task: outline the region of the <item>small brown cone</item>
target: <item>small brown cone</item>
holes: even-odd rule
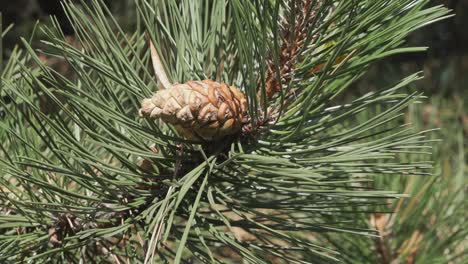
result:
[[[154,94],[152,98],[143,99],[140,111],[140,115],[154,119],[161,118],[164,122],[172,124],[182,136],[189,139],[196,140],[202,139],[208,141],[216,140],[228,135],[238,133],[241,129],[247,118],[247,102],[243,93],[239,91],[236,87],[210,80],[205,80],[201,81],[191,81],[181,84],[175,84],[169,89],[160,90]]]

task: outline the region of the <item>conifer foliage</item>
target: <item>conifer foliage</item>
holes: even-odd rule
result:
[[[353,221],[354,214],[374,212],[379,204],[401,196],[393,190],[374,190],[369,183],[373,178],[404,174],[429,174],[430,162],[400,163],[396,157],[401,153],[420,153],[426,146],[425,132],[414,131],[406,124],[391,126],[405,108],[420,99],[419,93],[406,94],[400,89],[421,77],[417,74],[407,77],[397,84],[344,103],[337,96],[364,74],[372,63],[395,54],[421,51],[425,48],[403,47],[405,37],[412,31],[443,18],[448,12],[441,7],[426,8],[427,0],[376,1],[292,0],[212,0],[179,1],[135,0],[134,28],[124,30],[100,0],[78,6],[65,0],[64,7],[77,37],[73,44],[66,39],[56,22],[40,28],[46,37],[43,41],[44,49],[35,51],[27,40],[23,40],[25,54],[15,56],[2,75],[2,81],[0,110],[4,113],[0,123],[0,263],[213,263],[328,263],[340,260],[340,253],[317,236],[327,233],[374,237],[378,232]],[[225,105],[233,111],[243,109],[242,128],[220,133],[219,122],[215,132],[204,123],[195,129],[185,122],[183,128],[199,134],[195,139],[182,134],[177,116],[154,114],[155,119],[139,116],[140,104],[159,90],[157,74],[152,67],[151,42],[160,58],[162,68],[173,86],[206,80],[211,85],[224,83],[234,87],[233,96],[243,105]],[[41,61],[41,54],[63,60],[74,73],[63,74]],[[362,121],[361,112],[382,106],[386,110]],[[221,113],[212,120],[226,122],[229,111],[220,111],[221,101],[215,110]],[[180,100],[191,91],[172,94],[172,99]],[[208,92],[202,99],[213,100]]]

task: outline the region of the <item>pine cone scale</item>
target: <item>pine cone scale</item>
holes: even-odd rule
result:
[[[225,100],[229,101],[233,100],[233,97],[231,95],[231,91],[229,87],[224,83],[222,83],[221,86],[221,91],[223,95]]]
[[[201,82],[197,81],[189,81],[187,83],[190,88],[194,90],[200,94],[204,96],[207,96],[207,87],[202,84]]]

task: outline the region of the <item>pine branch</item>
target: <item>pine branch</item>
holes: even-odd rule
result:
[[[270,59],[267,66],[266,87],[266,96],[270,101],[274,95],[280,92],[282,84],[287,85],[293,78],[295,65],[301,63],[302,59],[300,53],[305,50],[309,43],[313,42],[315,37],[308,34],[308,31],[316,24],[319,19],[317,15],[318,9],[324,6],[320,1],[313,1],[307,0],[297,1],[291,0],[286,3],[286,8],[284,16],[280,25],[281,45],[278,61]],[[327,11],[321,9],[322,15]],[[279,67],[279,73],[276,68]]]
[[[14,59],[12,70],[5,70],[3,92],[11,101],[0,101],[6,117],[0,121],[0,179],[2,187],[0,194],[0,260],[12,262],[44,261],[71,262],[124,262],[130,259],[135,263],[188,262],[222,263],[226,261],[217,249],[221,246],[229,249],[237,260],[258,263],[281,261],[291,263],[328,263],[339,260],[343,254],[317,238],[329,234],[361,236],[376,236],[377,232],[355,214],[377,213],[384,202],[404,196],[390,189],[376,190],[370,183],[375,178],[386,175],[428,175],[431,167],[428,161],[400,162],[395,157],[426,152],[428,131],[414,132],[406,125],[394,124],[404,110],[421,99],[419,93],[407,94],[401,90],[421,77],[415,74],[390,87],[367,94],[350,102],[337,102],[336,96],[364,74],[371,63],[399,53],[421,51],[417,48],[401,48],[405,36],[414,29],[435,21],[448,13],[441,8],[424,9],[424,0],[386,1],[318,1],[314,2],[290,1],[171,1],[135,0],[137,22],[133,31],[125,32],[101,0],[79,7],[68,1],[63,5],[76,33],[76,46],[66,40],[55,20],[50,27],[43,27],[45,49],[36,51],[24,40],[25,58]],[[190,141],[168,120],[141,119],[138,114],[141,101],[156,90],[157,83],[151,70],[155,50],[164,57],[156,66],[166,71],[167,79],[158,74],[161,83],[219,79],[236,87],[232,94],[242,93],[245,97],[252,132],[240,130],[220,138],[207,136],[205,141]],[[288,97],[267,100],[265,87],[274,69],[276,79],[284,75],[286,84],[279,90]],[[68,77],[47,64],[37,53],[60,59],[75,73]],[[57,111],[42,112],[40,106],[40,97],[56,106]],[[370,117],[363,115],[370,108],[384,108],[382,112]],[[280,16],[289,12],[289,31]],[[281,72],[282,63],[293,65],[291,72]],[[146,32],[152,41],[149,51]],[[306,14],[292,16],[305,8]],[[245,237],[236,233],[243,229]]]
[[[429,178],[422,176],[411,177],[403,176],[378,178],[374,184],[377,188],[386,188],[390,186],[410,195],[410,198],[400,199],[382,206],[380,212],[372,215],[355,215],[356,221],[363,221],[369,226],[379,231],[380,237],[373,238],[355,237],[344,238],[343,236],[327,238],[327,240],[335,245],[336,250],[343,252],[343,259],[351,263],[393,263],[397,262],[412,263],[424,263],[453,261],[457,263],[463,262],[464,254],[463,240],[466,235],[465,227],[460,221],[465,213],[455,208],[461,208],[464,201],[460,195],[464,191],[457,186],[457,175],[463,165],[452,161],[450,172],[445,170],[443,164],[461,154],[459,151],[455,151],[456,155],[447,155],[442,152],[445,146],[450,147],[450,154],[454,150],[453,146],[459,139],[453,136],[453,131],[461,131],[460,124],[453,120],[446,120],[447,124],[450,123],[451,129],[443,132],[444,144],[436,143],[432,155],[435,161],[433,171],[437,176]],[[423,104],[412,106],[406,116],[417,128],[433,127],[438,119],[421,120],[421,110],[427,107]],[[427,152],[415,155],[403,155],[398,158],[414,162],[427,159]],[[440,138],[441,134],[437,133],[431,138]],[[372,116],[374,112],[367,112],[365,116]]]

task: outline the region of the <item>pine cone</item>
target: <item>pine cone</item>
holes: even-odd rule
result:
[[[202,81],[192,81],[182,84],[175,84],[169,89],[160,90],[154,94],[152,98],[143,99],[140,111],[140,115],[154,119],[161,118],[164,122],[172,124],[182,136],[192,140],[198,140],[202,139],[207,141],[216,140],[228,135],[238,133],[247,121],[247,102],[243,93],[239,91],[236,87],[210,80],[204,80]]]

